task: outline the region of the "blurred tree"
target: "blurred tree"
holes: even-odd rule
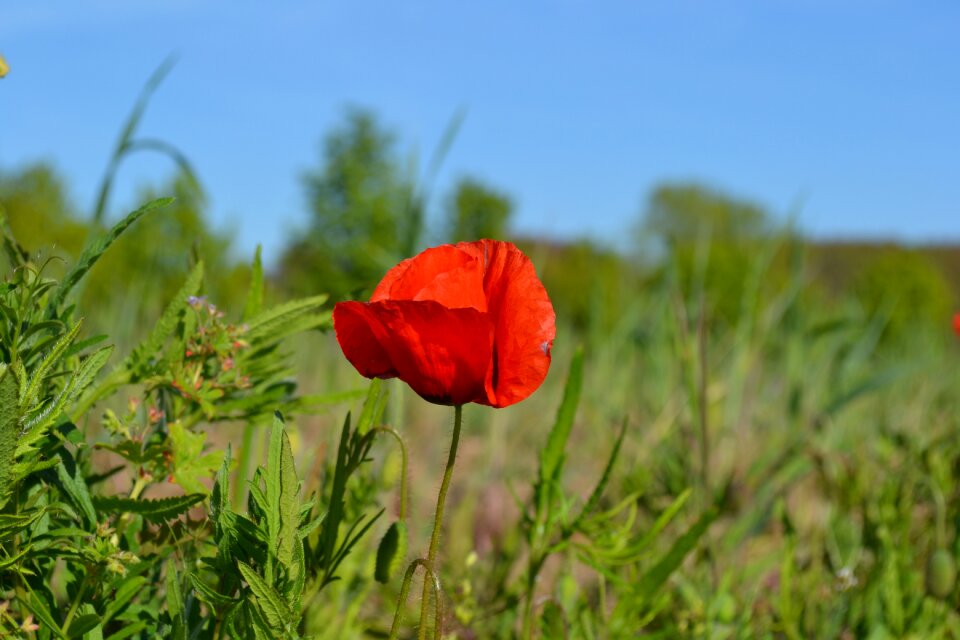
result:
[[[4,209],[15,236],[22,245],[33,254],[41,250],[45,256],[54,255],[63,258],[77,255],[82,248],[88,232],[88,226],[80,218],[69,200],[64,181],[51,165],[37,163],[18,170],[0,172],[0,205]],[[58,274],[63,270],[62,263],[55,262],[49,266]]]
[[[716,190],[692,183],[676,183],[658,186],[650,195],[644,220],[644,231],[668,241],[677,242],[694,242],[706,235],[715,240],[739,240],[761,237],[769,233],[771,227],[769,217],[763,209],[755,204],[734,198]]]
[[[125,232],[95,266],[88,277],[82,293],[85,309],[98,310],[91,319],[101,326],[111,327],[111,333],[120,340],[138,338],[140,326],[149,326],[180,288],[190,269],[199,258],[205,263],[205,292],[215,304],[229,308],[243,304],[248,268],[245,261],[236,262],[231,254],[232,237],[230,233],[212,229],[206,219],[206,197],[193,176],[180,172],[165,186],[143,190],[136,202],[146,202],[159,197],[174,196],[172,204],[143,218]]]
[[[387,269],[403,258],[414,254],[422,235],[423,207],[416,193],[411,171],[405,169],[397,156],[394,135],[382,127],[371,113],[352,109],[347,114],[345,122],[326,136],[323,147],[323,166],[304,177],[311,213],[309,225],[287,249],[280,263],[281,279],[288,288],[298,293],[327,291],[335,300],[374,285]]]
[[[478,240],[483,238],[504,239],[513,210],[513,204],[509,196],[485,185],[477,179],[468,177],[460,179],[447,201],[447,222],[449,230],[449,240],[453,242]]]
[[[941,328],[940,334],[945,334],[949,319],[957,301],[955,294],[943,273],[930,259],[919,251],[893,247],[889,247],[864,266],[854,280],[854,291],[867,312],[871,315],[881,314],[887,318],[885,337],[889,339],[902,338],[909,340],[924,333],[923,329],[928,327]]]
[[[640,275],[634,265],[614,251],[587,240],[559,244],[539,240],[521,239],[516,243],[533,261],[555,308],[559,320],[584,333],[609,333],[623,315],[625,308],[632,300],[640,281]]]
[[[748,288],[756,279],[751,271],[757,264],[756,257],[772,239],[774,227],[767,212],[759,206],[701,185],[688,183],[658,185],[650,195],[640,228],[641,247],[649,248],[651,238],[658,243],[661,251],[666,251],[682,291],[694,306],[698,305],[701,295],[708,306],[708,313],[712,319],[735,323],[745,308],[756,308],[755,301],[745,299],[746,294],[757,295],[758,291]],[[768,287],[776,287],[783,273],[770,273],[764,282]]]
[[[165,186],[145,190],[137,199],[138,203],[173,194],[174,203],[143,218],[126,231],[97,263],[84,281],[81,294],[88,326],[93,331],[109,330],[120,343],[137,339],[143,327],[149,327],[182,284],[192,263],[199,257],[205,261],[207,292],[215,302],[226,306],[242,303],[248,267],[233,260],[230,250],[232,240],[230,234],[211,230],[205,218],[206,199],[192,174],[180,173]],[[69,198],[64,181],[50,165],[34,164],[19,170],[0,173],[0,204],[4,209],[15,237],[28,250],[43,257],[59,257],[47,266],[49,275],[60,275],[78,256],[88,241],[103,231],[98,224],[85,221]]]

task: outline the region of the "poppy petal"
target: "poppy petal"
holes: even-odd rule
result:
[[[483,263],[474,255],[450,245],[444,245],[426,250],[413,258],[402,261],[388,272],[372,294],[371,302],[386,300],[433,300],[451,309],[471,307],[480,311],[487,311],[486,299],[483,290]]]
[[[339,303],[335,309],[335,329],[344,353],[362,375],[369,377],[399,377],[426,400],[441,404],[490,403],[485,383],[488,378],[492,360],[493,326],[487,314],[472,308],[450,309],[435,301],[382,300],[369,303]],[[337,325],[336,313],[342,304],[344,308]],[[341,326],[345,330],[347,340],[341,339]],[[357,344],[361,339],[376,345]]]
[[[336,303],[333,313],[333,320],[336,337],[344,354],[362,376],[369,378],[390,378],[398,376],[389,356],[380,341],[379,323],[373,318],[371,318],[366,304],[352,301]]]
[[[489,312],[495,327],[494,352],[495,364],[488,383],[488,395],[492,396],[491,406],[504,407],[523,400],[539,387],[545,378],[551,362],[550,351],[555,335],[555,314],[547,293],[537,276],[532,262],[514,244],[490,240],[482,240],[477,242],[463,243],[457,246],[483,259],[485,267],[484,285]]]

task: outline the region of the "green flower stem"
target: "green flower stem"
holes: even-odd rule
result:
[[[423,566],[425,571],[424,583],[433,585],[435,597],[435,617],[436,623],[434,636],[435,640],[441,640],[440,632],[441,630],[439,622],[442,618],[442,601],[440,595],[440,586],[439,579],[422,558],[418,558],[411,562],[405,574],[388,640],[397,640],[403,607],[406,602],[414,573],[418,567]]]
[[[437,576],[438,572],[435,564],[441,529],[446,496],[454,467],[462,423],[462,405],[456,405],[454,427],[450,450],[439,493],[434,520],[434,525],[426,563],[428,570]],[[425,640],[426,636],[430,587],[430,582],[425,579],[421,604],[421,613],[418,634],[418,640]],[[435,637],[440,637],[442,621],[438,614],[435,621]],[[441,595],[438,589],[436,595],[438,602],[435,610],[439,615],[440,609],[439,600]]]
[[[407,510],[407,498],[408,454],[406,446],[402,437],[394,428],[387,426],[374,427],[374,431],[389,434],[394,437],[400,447],[401,455],[400,505],[399,510],[399,520],[405,521]]]
[[[79,606],[86,595],[87,590],[90,584],[92,575],[90,570],[88,569],[81,584],[68,612],[65,618],[60,632],[63,637],[69,637],[68,632]]]

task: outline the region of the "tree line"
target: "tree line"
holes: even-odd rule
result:
[[[372,111],[352,108],[321,140],[319,164],[300,177],[308,215],[306,224],[289,237],[271,273],[279,291],[291,296],[327,291],[333,300],[365,296],[388,268],[428,245],[487,237],[517,241],[534,259],[562,317],[577,329],[609,330],[639,287],[677,285],[688,296],[707,306],[715,321],[734,323],[748,311],[746,298],[775,290],[796,275],[799,261],[818,303],[858,303],[866,315],[884,314],[889,333],[903,333],[915,322],[937,323],[956,307],[960,285],[960,248],[950,246],[909,248],[895,244],[812,242],[758,204],[697,183],[666,183],[654,187],[640,208],[629,251],[617,251],[588,240],[564,241],[516,237],[510,228],[515,211],[514,199],[502,189],[470,175],[460,177],[440,199],[440,216],[429,215],[425,190],[400,147],[397,134],[383,125]],[[145,191],[141,197],[176,196],[173,207],[143,220],[122,239],[93,274],[82,295],[105,311],[104,323],[122,313],[132,334],[174,294],[191,264],[202,255],[211,275],[208,294],[227,306],[237,299],[247,280],[249,258],[236,255],[231,234],[210,226],[203,187],[184,160],[171,180]],[[70,197],[65,181],[50,164],[0,169],[0,202],[16,236],[55,272],[63,261],[75,258],[86,240],[105,223],[102,210],[86,214]],[[762,282],[752,284],[761,255],[766,262]],[[132,292],[150,292],[134,304],[126,304]]]

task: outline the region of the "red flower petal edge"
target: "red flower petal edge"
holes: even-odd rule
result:
[[[956,335],[960,337],[960,311],[954,315],[953,322],[953,328]]]
[[[346,357],[363,376],[385,378],[398,377],[429,402],[457,405],[472,402],[503,408],[526,398],[541,385],[550,366],[550,352],[555,335],[555,316],[552,304],[529,259],[512,243],[487,240],[432,248],[395,266],[385,275],[368,303],[354,302],[337,303],[333,316],[337,339]]]

